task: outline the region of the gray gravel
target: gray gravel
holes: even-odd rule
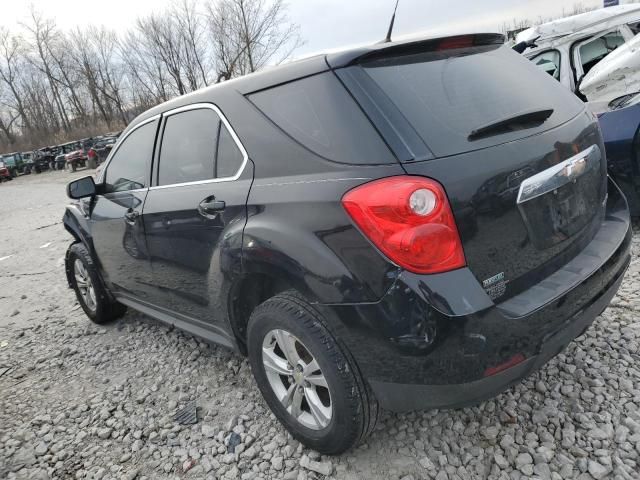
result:
[[[552,479],[640,479],[640,330],[638,289],[640,261],[634,260],[619,294],[591,329],[534,376],[481,406],[453,411],[430,411],[399,415],[386,414],[368,443],[340,457],[327,458],[301,446],[281,428],[260,397],[245,359],[131,312],[115,323],[100,328],[88,322],[65,283],[61,262],[70,239],[59,223],[65,201],[63,186],[70,179],[83,174],[53,172],[25,177],[0,185],[0,431],[0,478],[17,479],[79,478],[98,479],[171,479],[176,478],[270,479],[416,479],[527,478]],[[190,401],[197,401],[199,423],[184,427],[173,421],[173,414]],[[634,255],[640,254],[640,230],[634,240]]]

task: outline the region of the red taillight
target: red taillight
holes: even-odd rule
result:
[[[352,219],[366,237],[394,263],[414,273],[429,274],[453,270],[465,266],[465,260],[462,246],[454,218],[447,198],[443,188],[438,182],[427,178],[415,176],[401,176],[385,178],[364,184],[346,193],[342,200],[342,204]]]

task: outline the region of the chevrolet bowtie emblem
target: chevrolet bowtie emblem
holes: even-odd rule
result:
[[[580,176],[585,171],[586,165],[586,159],[585,157],[574,160],[566,165],[560,173],[560,175],[572,180]]]

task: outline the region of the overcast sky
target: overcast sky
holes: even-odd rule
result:
[[[515,18],[531,18],[558,16],[564,9],[569,10],[578,2],[586,6],[601,6],[604,0],[508,0],[400,0],[396,22],[395,35],[402,35],[426,31],[440,32],[489,31],[498,31],[503,22],[510,22]],[[385,35],[395,0],[289,0],[289,13],[291,20],[299,24],[306,43],[295,55],[299,55],[353,44],[372,42],[382,39]],[[72,28],[78,25],[101,24],[123,31],[132,25],[136,17],[157,11],[170,4],[171,0],[49,0],[0,0],[0,23],[10,27],[27,18],[30,2],[47,16],[54,18],[61,28]]]

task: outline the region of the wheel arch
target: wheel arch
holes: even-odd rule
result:
[[[100,263],[94,251],[89,220],[82,210],[79,204],[72,204],[67,206],[62,221],[65,229],[73,238],[75,243],[82,243],[87,249],[94,263],[97,267],[98,274],[104,284],[104,279],[100,267]]]
[[[289,290],[295,290],[310,302],[314,303],[318,300],[309,289],[303,283],[289,275],[281,269],[275,268],[266,269],[262,268],[252,268],[234,281],[229,291],[228,310],[228,317],[231,331],[235,339],[239,350],[243,355],[247,355],[246,342],[247,328],[251,314],[258,305],[280,293]]]

